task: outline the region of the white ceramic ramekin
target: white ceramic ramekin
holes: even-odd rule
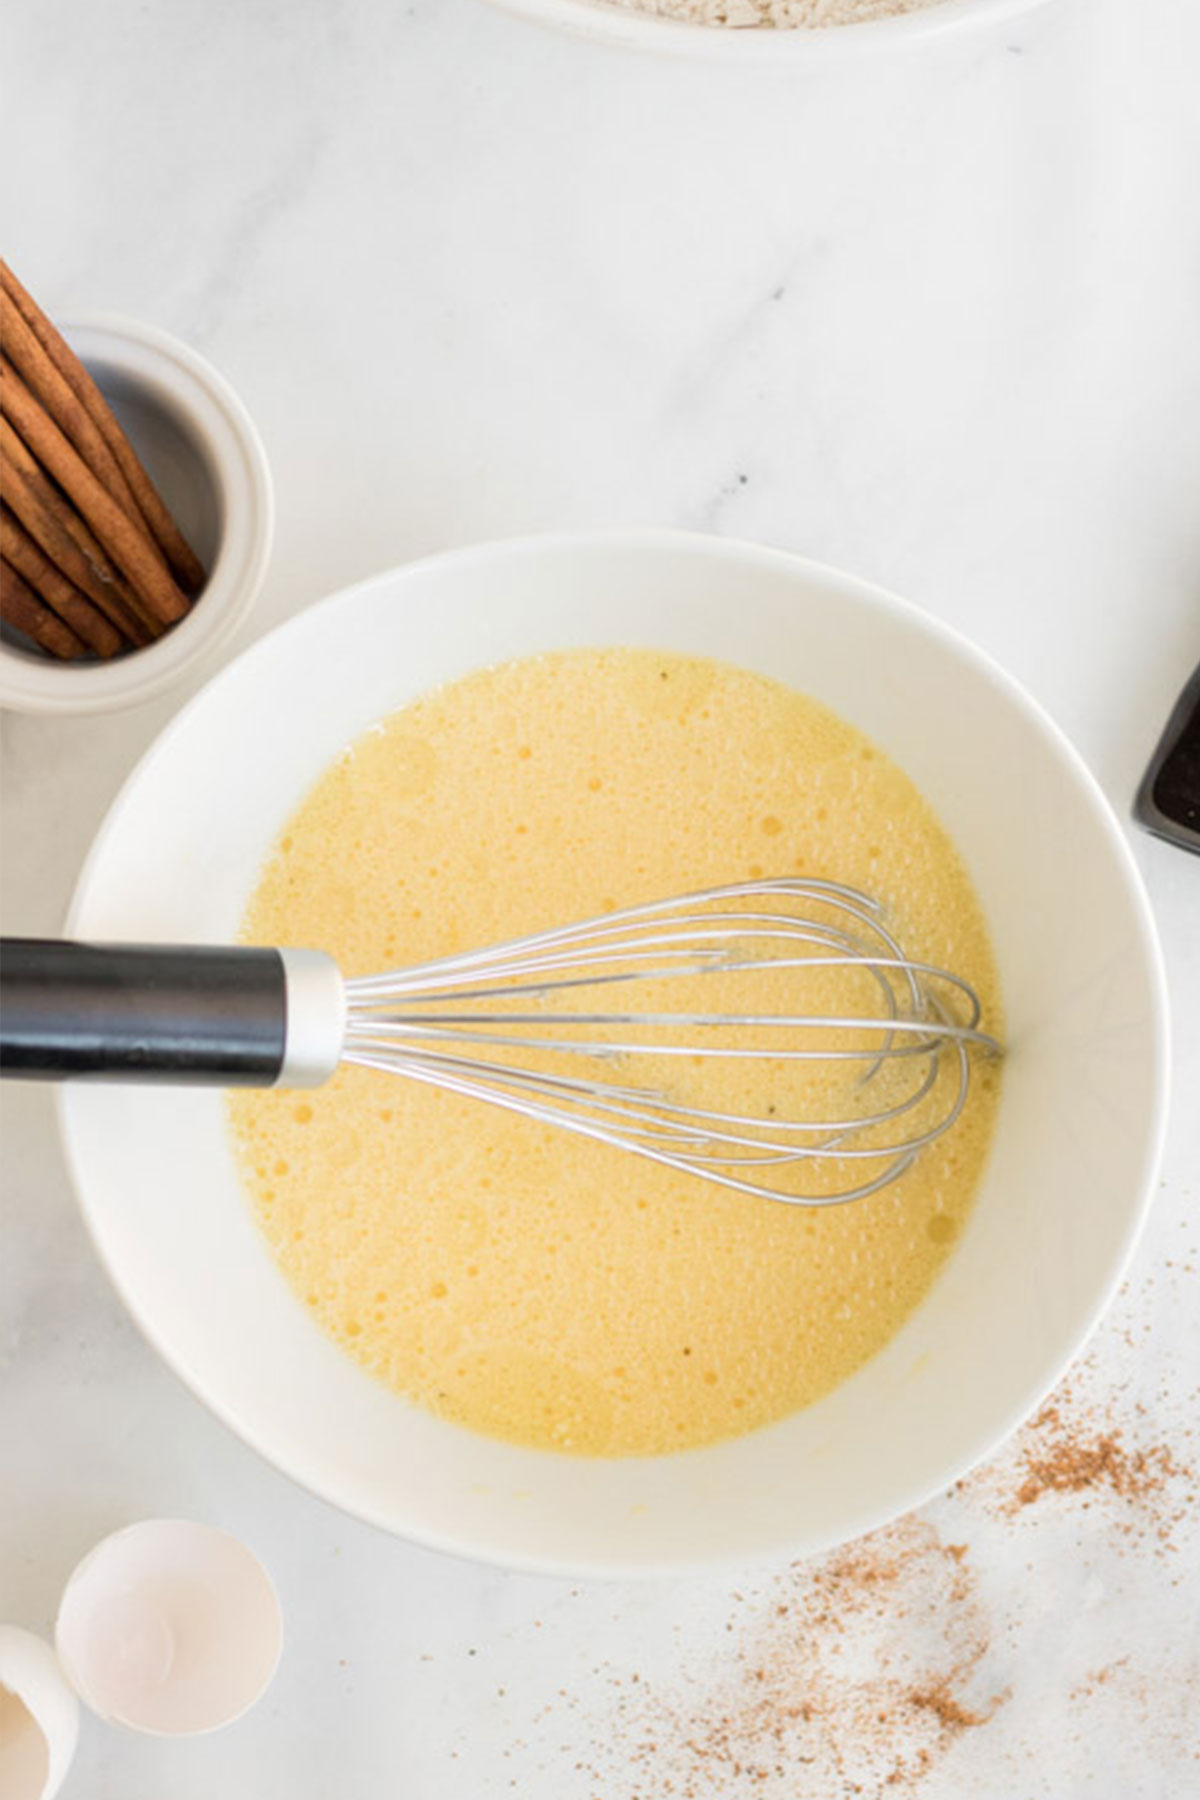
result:
[[[942,0],[913,12],[859,24],[824,28],[771,29],[704,26],[633,10],[601,0],[490,0],[491,4],[530,21],[613,47],[753,66],[806,67],[902,47],[999,22],[1042,4],[1044,0]]]
[[[158,694],[226,642],[255,599],[264,578],[273,535],[273,493],[265,452],[249,413],[224,378],[200,356],[167,333],[138,322],[106,316],[64,321],[62,331],[110,402],[171,511],[209,571],[207,582],[187,616],[154,644],[105,661],[59,662],[0,638],[0,706],[33,713],[91,713],[124,708]]]
[[[506,658],[572,646],[633,645],[719,657],[815,694],[865,731],[904,767],[939,813],[967,862],[989,922],[1003,989],[1008,1053],[994,1148],[978,1200],[947,1269],[895,1339],[842,1386],[806,1411],[735,1441],[667,1457],[605,1461],[519,1449],[447,1424],[387,1391],[324,1336],[276,1269],[240,1186],[219,1093],[78,1084],[63,1089],[62,1118],[72,1174],[101,1256],[147,1337],[212,1410],[291,1477],[362,1518],[428,1544],[514,1566],[559,1573],[658,1573],[777,1560],[816,1551],[875,1527],[942,1490],[988,1453],[1044,1398],[1115,1293],[1149,1204],[1163,1131],[1167,1077],[1166,994],[1153,923],[1124,831],[1077,754],[1036,704],[990,660],[936,620],[863,582],[782,553],[712,538],[639,532],[559,537],[464,550],[382,575],[299,615],[224,669],[160,736],[115,802],[80,879],[69,928],[87,939],[230,942],[269,848],[297,801],[344,746],[382,716],[442,682]]]

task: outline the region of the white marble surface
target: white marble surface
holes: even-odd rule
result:
[[[278,484],[279,530],[271,577],[242,643],[335,586],[412,555],[490,535],[588,523],[671,522],[793,546],[899,589],[965,630],[1021,677],[1074,738],[1122,815],[1174,695],[1200,655],[1200,115],[1196,0],[1059,0],[1000,31],[808,80],[633,60],[539,33],[468,0],[351,0],[246,6],[231,0],[8,0],[0,83],[2,249],[52,310],[120,310],[169,327],[218,362],[260,422]],[[44,1632],[72,1560],[104,1531],[136,1515],[183,1513],[228,1525],[268,1559],[288,1610],[289,1649],[269,1700],[227,1734],[169,1745],[87,1723],[68,1800],[335,1800],[362,1795],[599,1800],[917,1794],[928,1800],[1197,1795],[1200,1683],[1197,1380],[1200,1370],[1200,861],[1136,835],[1171,974],[1177,1051],[1173,1126],[1154,1215],[1124,1292],[1069,1385],[1061,1421],[1085,1448],[1118,1430],[1118,1461],[1079,1492],[1040,1492],[1032,1464],[1060,1434],[1051,1422],[874,1548],[874,1563],[662,1586],[562,1586],[467,1566],[384,1539],[296,1491],[215,1423],[160,1366],[120,1311],[77,1220],[44,1092],[4,1092],[2,1616]],[[127,770],[185,692],[118,717],[80,722],[3,717],[3,920],[10,931],[54,931],[90,836]]]

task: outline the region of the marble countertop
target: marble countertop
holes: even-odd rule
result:
[[[1174,698],[1200,655],[1199,10],[1192,0],[1057,0],[996,30],[808,78],[637,60],[535,31],[470,0],[241,5],[232,0],[15,0],[6,10],[0,117],[6,169],[0,244],[51,311],[124,311],[194,343],[230,377],[262,428],[277,485],[279,530],[267,587],[240,644],[334,588],[412,556],[494,535],[599,523],[674,523],[796,548],[902,591],[977,640],[1027,685],[1074,739],[1122,816]],[[262,1551],[282,1591],[290,1637],[278,1680],[257,1712],[211,1739],[163,1744],[87,1721],[67,1800],[329,1800],[389,1794],[412,1800],[645,1800],[908,1794],[927,1800],[1200,1794],[1200,1427],[1200,860],[1130,831],[1163,937],[1175,1008],[1175,1110],[1154,1213],[1125,1288],[1050,1412],[953,1493],[841,1557],[730,1581],[566,1585],[469,1566],[382,1537],[296,1490],[217,1424],[159,1364],[117,1304],[77,1219],[45,1092],[5,1091],[0,1616],[46,1632],[67,1570],[103,1532],[135,1516],[183,1514],[222,1523]],[[117,716],[72,721],[3,716],[3,918],[10,931],[56,930],[87,844],[124,775],[188,690]]]

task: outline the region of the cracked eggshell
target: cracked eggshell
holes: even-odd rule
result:
[[[276,1593],[263,1567],[241,1542],[214,1527],[180,1520],[149,1520],[132,1525],[103,1540],[76,1568],[64,1592],[56,1626],[56,1647],[65,1672],[85,1704],[104,1718],[155,1735],[181,1735],[212,1731],[237,1719],[259,1699],[275,1673],[282,1647],[282,1621]]]
[[[78,1704],[49,1645],[25,1630],[0,1624],[0,1800],[51,1800],[59,1789],[74,1756],[78,1732]]]

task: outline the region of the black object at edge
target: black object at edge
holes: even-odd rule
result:
[[[1185,849],[1200,853],[1200,668],[1196,669],[1174,708],[1154,756],[1139,789],[1134,808],[1134,816],[1149,831]]]

